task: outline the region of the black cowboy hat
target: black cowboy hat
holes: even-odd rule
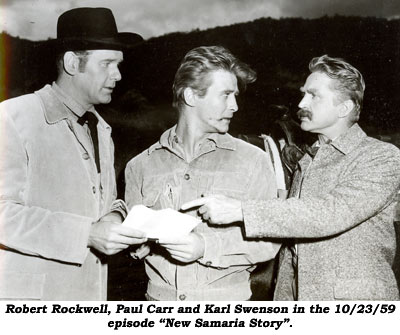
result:
[[[92,50],[100,49],[117,50],[129,50],[143,41],[142,37],[136,33],[118,32],[114,16],[111,10],[107,8],[94,8],[82,7],[72,9],[63,13],[58,19],[57,26],[57,39],[53,40],[52,42],[58,52],[65,51]]]

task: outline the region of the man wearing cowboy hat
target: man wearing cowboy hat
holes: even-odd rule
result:
[[[2,136],[0,143],[0,267],[0,299],[85,300],[106,300],[107,269],[103,256],[114,254],[133,244],[140,244],[146,240],[141,232],[120,225],[124,212],[124,204],[116,199],[116,190],[114,165],[114,150],[110,128],[95,110],[94,105],[111,102],[111,93],[121,76],[118,66],[123,59],[123,50],[143,41],[139,35],[132,33],[118,33],[113,13],[107,8],[77,8],[66,12],[59,17],[57,25],[57,38],[54,46],[58,51],[58,77],[52,85],[47,85],[34,93],[7,100],[0,104],[0,132]]]

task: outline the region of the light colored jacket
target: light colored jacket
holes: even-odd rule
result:
[[[275,200],[265,202],[249,201],[243,204],[245,228],[247,236],[258,237],[294,238],[297,247],[298,261],[298,300],[397,300],[399,296],[397,284],[392,268],[396,250],[396,238],[393,220],[394,216],[395,198],[400,186],[400,151],[395,146],[368,137],[356,123],[345,133],[329,144],[323,144],[313,159],[307,154],[299,161],[299,168],[294,178],[291,194],[299,194],[299,198],[291,198],[285,201]],[[279,300],[285,299],[285,294],[292,281],[292,253],[286,247],[280,255],[280,264],[274,299]]]
[[[129,208],[140,203],[154,209],[171,208],[179,210],[182,204],[200,197],[204,194],[222,194],[242,199],[270,199],[277,196],[275,177],[269,156],[258,148],[229,135],[211,134],[204,140],[194,158],[189,162],[185,160],[182,147],[176,135],[175,127],[162,134],[160,141],[130,161],[126,169],[126,201]],[[195,262],[186,264],[180,263],[170,258],[164,249],[154,246],[152,254],[146,257],[145,262],[149,281],[147,293],[151,297],[158,300],[247,300],[251,295],[249,276],[256,263],[274,258],[281,245],[267,241],[253,240],[244,238],[242,230],[238,225],[227,227],[209,226],[206,222],[202,222],[193,230],[204,237],[205,245],[204,256]],[[198,210],[194,209],[188,213],[195,216]]]
[[[100,143],[101,179],[100,187],[96,181],[97,173],[91,149],[84,146],[85,141],[79,138],[76,130],[79,125],[71,119],[71,112],[60,102],[51,86],[47,85],[35,93],[8,100],[0,104],[0,267],[0,299],[78,300],[106,300],[106,289],[107,269],[98,256],[87,247],[90,225],[108,211],[116,195],[114,164],[114,149],[111,137],[111,129],[99,115],[98,131]]]

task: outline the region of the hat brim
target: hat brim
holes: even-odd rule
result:
[[[85,50],[114,50],[127,51],[131,50],[139,45],[143,42],[143,38],[139,35],[134,33],[120,32],[115,37],[107,38],[73,38],[55,39],[47,41],[47,45],[48,44],[58,52],[72,51]]]

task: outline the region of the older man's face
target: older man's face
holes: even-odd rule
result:
[[[338,94],[339,92],[335,89],[334,82],[335,80],[331,78],[324,73],[320,72],[313,72],[308,77],[305,84],[301,89],[304,95],[298,106],[301,109],[298,113],[301,123],[301,127],[303,130],[327,136],[328,138],[332,138],[331,133],[335,133],[335,128],[340,118],[339,119],[340,100]]]
[[[115,86],[117,81],[121,80],[121,74],[118,67],[123,59],[123,54],[121,51],[111,50],[93,50],[88,56],[87,62],[82,72],[75,74],[74,82],[76,86],[76,98],[84,107],[99,104],[105,104],[111,102],[111,94]]]
[[[197,127],[204,133],[226,133],[229,129],[230,122],[238,108],[236,101],[236,97],[239,93],[236,76],[232,73],[224,70],[218,70],[210,73],[209,77],[211,84],[208,88],[205,96],[196,98],[196,107],[194,111],[196,118]]]

